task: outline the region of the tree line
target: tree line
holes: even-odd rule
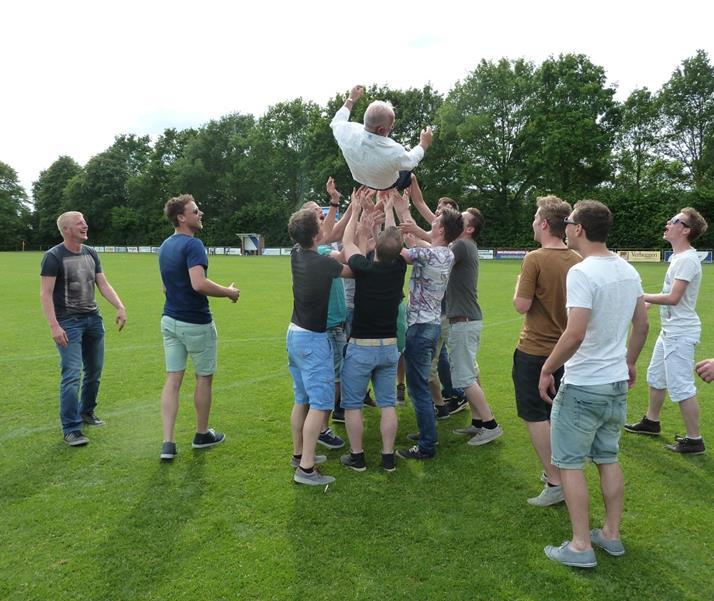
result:
[[[353,109],[351,119],[361,121],[367,105],[374,99],[389,100],[398,114],[393,137],[405,146],[417,145],[422,127],[435,125],[434,142],[416,172],[427,200],[433,205],[440,196],[452,196],[462,207],[477,206],[487,219],[480,243],[488,247],[532,246],[531,222],[537,196],[552,193],[570,202],[589,197],[605,202],[616,216],[610,244],[618,248],[660,247],[664,222],[684,206],[694,206],[710,221],[714,216],[714,69],[706,52],[701,50],[678,65],[660,90],[635,89],[623,103],[615,101],[615,88],[607,82],[605,69],[581,54],[564,54],[537,65],[524,59],[484,60],[444,96],[429,86],[402,90],[373,85]],[[238,232],[262,232],[268,246],[290,245],[285,226],[290,214],[309,199],[326,204],[325,181],[331,175],[346,200],[354,184],[328,125],[347,94],[339,92],[323,106],[299,98],[272,105],[262,117],[233,113],[194,129],[166,129],[153,143],[148,136],[118,135],[112,145],[82,166],[70,157],[62,155],[33,182],[31,204],[12,167],[0,161],[0,244],[6,249],[18,249],[23,242],[32,246],[49,246],[59,240],[55,219],[64,210],[79,210],[87,217],[92,244],[158,244],[171,231],[161,212],[169,197],[185,192],[193,194],[205,214],[203,238],[207,245],[236,245]],[[714,247],[714,226],[698,246]]]

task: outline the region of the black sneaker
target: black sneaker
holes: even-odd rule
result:
[[[333,422],[338,423],[345,423],[345,413],[344,409],[340,408],[335,408],[332,413],[332,417],[331,418]]]
[[[177,448],[175,442],[163,442],[162,444],[160,458],[162,460],[170,460],[174,459],[177,454]]]
[[[381,465],[384,470],[388,472],[393,472],[396,470],[395,457],[395,453],[381,453]]]
[[[64,442],[70,446],[81,446],[85,445],[89,443],[89,439],[83,435],[81,431],[74,431],[63,435]]]
[[[418,445],[415,445],[407,449],[397,449],[396,454],[401,458],[405,459],[428,460],[433,458],[435,454],[429,454],[422,451]]]
[[[367,469],[363,454],[359,457],[354,456],[352,453],[349,453],[340,457],[340,461],[343,466],[350,468],[358,472],[362,472]]]
[[[344,440],[338,436],[334,434],[330,428],[327,428],[326,430],[320,433],[317,442],[322,445],[330,449],[337,449],[342,448],[345,444]]]
[[[454,397],[449,400],[447,404],[450,414],[454,414],[459,412],[463,410],[468,406],[468,402],[466,398]]]
[[[207,432],[202,434],[197,432],[194,437],[192,444],[192,448],[207,448],[222,443],[225,439],[225,434],[217,432],[211,428]]]
[[[93,411],[86,413],[82,413],[81,416],[83,423],[92,426],[102,426],[106,423],[97,416]]]
[[[639,422],[630,424],[625,424],[624,429],[629,432],[639,434],[643,434],[655,436],[661,434],[661,426],[659,421],[654,421],[650,420],[644,415]]]
[[[435,405],[435,414],[437,419],[440,420],[448,419],[450,416],[449,407],[445,404],[443,405]]]
[[[705,446],[702,438],[696,439],[692,439],[685,437],[675,436],[675,444],[671,444],[665,445],[665,448],[673,452],[683,454],[705,454]]]

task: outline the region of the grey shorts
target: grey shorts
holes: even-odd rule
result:
[[[482,320],[454,322],[449,326],[448,347],[452,386],[456,388],[467,388],[477,382],[479,372],[476,357],[479,349],[481,333],[483,325]]]

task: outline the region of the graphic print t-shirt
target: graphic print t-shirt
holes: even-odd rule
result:
[[[83,244],[79,253],[70,252],[63,244],[59,244],[45,253],[41,266],[41,276],[56,278],[53,294],[53,302],[57,319],[60,320],[74,314],[81,314],[98,313],[98,307],[95,296],[95,286],[96,274],[103,272],[96,250]]]

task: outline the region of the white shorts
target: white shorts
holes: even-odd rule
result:
[[[453,388],[467,388],[477,382],[477,378],[479,373],[476,358],[479,349],[481,332],[483,324],[481,320],[458,322],[450,324],[448,346],[452,383]]]
[[[696,396],[696,391],[694,375],[694,357],[697,340],[689,337],[666,337],[660,332],[654,347],[652,357],[647,372],[647,382],[650,387],[661,390],[667,389],[672,402],[680,402]]]

